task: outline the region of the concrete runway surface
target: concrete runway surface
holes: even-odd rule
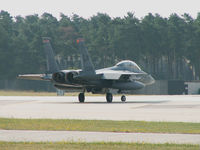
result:
[[[67,96],[61,97],[48,97],[42,96],[38,97],[20,96],[0,96],[0,117],[17,118],[44,118],[67,119],[87,119],[110,120],[133,120],[156,121],[162,121],[185,122],[200,122],[200,96],[196,95],[192,95],[170,96],[165,95],[161,96],[127,96],[127,103],[122,103],[119,96],[114,96],[113,103],[107,103],[104,96],[88,96],[85,103],[79,103],[76,97]]]
[[[17,130],[0,130],[0,141],[4,141],[23,142],[54,142],[63,141],[84,142],[103,142],[101,141],[108,142],[124,142],[155,143],[168,143],[187,144],[200,144],[200,134],[171,134],[149,133],[125,133],[103,132],[96,132],[74,131],[39,131]]]
[[[0,96],[0,117],[17,118],[44,118],[67,119],[89,119],[112,120],[134,120],[157,121],[189,122],[200,122],[200,96],[196,95],[186,96],[187,95],[175,96],[168,96],[165,95],[161,96],[127,96],[127,103],[122,103],[119,96],[114,97],[113,103],[107,103],[104,96],[88,96],[85,103],[79,103],[76,97],[64,96],[66,97],[49,97],[9,96]],[[103,132],[91,132],[69,131],[38,131],[16,130],[0,130],[0,141],[31,141],[35,142],[42,141],[67,141],[98,142],[102,141],[109,142],[134,142],[157,143],[199,144],[200,144],[200,134],[170,134],[148,133],[125,133]]]

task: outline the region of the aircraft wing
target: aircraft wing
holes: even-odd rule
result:
[[[108,80],[121,80],[123,81],[140,79],[144,73],[137,73],[122,71],[111,71],[107,72],[103,72],[101,73],[102,75],[101,79]]]
[[[25,74],[23,75],[18,75],[17,79],[18,78],[19,79],[34,80],[38,80],[49,81],[53,78],[51,76],[53,75],[47,74]]]

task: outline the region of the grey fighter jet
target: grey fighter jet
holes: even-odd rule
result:
[[[80,53],[81,59],[81,70],[60,70],[55,60],[53,50],[51,46],[49,38],[43,38],[44,48],[46,54],[47,60],[47,72],[43,74],[27,74],[18,76],[19,79],[40,80],[51,81],[56,88],[61,90],[80,91],[78,98],[81,103],[85,102],[85,97],[84,92],[90,92],[94,94],[102,94],[106,93],[106,99],[108,103],[111,103],[113,99],[113,94],[112,96],[113,91],[118,91],[116,92],[121,94],[126,93],[130,90],[135,90],[143,88],[146,85],[153,84],[155,80],[151,75],[141,70],[139,66],[134,62],[129,60],[125,60],[118,63],[114,66],[106,68],[95,70],[88,52],[84,44],[84,40],[80,38],[76,41],[79,46]],[[121,99],[122,102],[126,101],[126,97],[122,94]]]

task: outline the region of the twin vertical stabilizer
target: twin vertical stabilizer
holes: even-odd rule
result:
[[[58,66],[54,57],[55,57],[54,54],[52,47],[50,43],[50,38],[48,37],[43,37],[42,40],[43,38],[44,50],[46,55],[47,67],[47,73],[53,73],[59,71],[59,70]]]
[[[82,38],[78,38],[80,39],[77,39],[77,44],[79,45],[79,49],[81,57],[81,63],[82,73],[91,74],[95,74],[95,70],[90,57],[87,49],[85,46],[84,41]],[[58,72],[59,70],[58,64],[56,62],[54,54],[52,47],[50,43],[50,38],[48,37],[44,37],[42,38],[43,40],[44,48],[46,56],[47,66],[47,73],[51,73]]]
[[[81,57],[81,61],[82,73],[93,74],[95,74],[95,70],[90,57],[87,49],[85,46],[84,41],[84,39],[80,38],[78,40],[77,38],[77,43],[79,46],[80,53]]]

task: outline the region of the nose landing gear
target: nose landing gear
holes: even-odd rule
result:
[[[121,96],[121,101],[124,102],[126,101],[126,96],[124,95]]]

